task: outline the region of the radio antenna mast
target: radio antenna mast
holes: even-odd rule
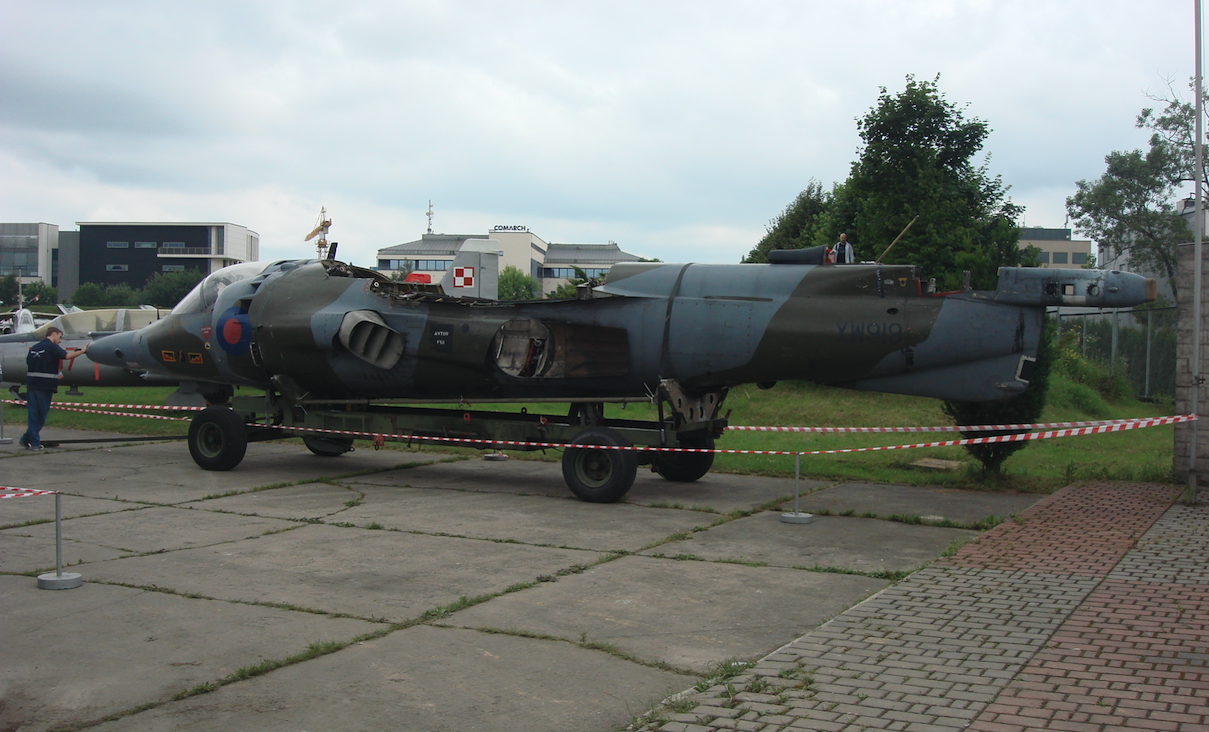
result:
[[[432,202],[433,201],[429,200],[428,210],[426,215],[428,219],[428,223],[427,234],[431,235],[435,232],[433,232],[432,222],[434,213],[433,212]]]

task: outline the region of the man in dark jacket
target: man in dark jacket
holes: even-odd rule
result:
[[[31,347],[27,357],[27,430],[19,440],[20,444],[30,450],[38,451],[43,449],[40,440],[40,431],[46,421],[53,395],[57,390],[57,383],[60,376],[59,369],[61,360],[71,360],[85,353],[88,348],[66,350],[59,345],[64,331],[52,325],[48,330],[46,338]]]

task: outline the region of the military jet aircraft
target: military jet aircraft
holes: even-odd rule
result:
[[[168,314],[170,310],[149,308],[77,310],[66,312],[37,326],[30,320],[29,327],[10,334],[0,335],[0,382],[11,388],[24,386],[26,376],[26,357],[31,345],[44,339],[50,326],[58,327],[64,333],[62,345],[66,348],[81,348],[95,339],[112,333],[139,329]],[[96,363],[84,355],[67,362],[60,385],[75,388],[81,386],[125,386],[170,385],[179,382],[175,378]]]
[[[108,336],[90,347],[89,357],[104,364],[184,379],[265,388],[268,399],[204,411],[195,420],[189,444],[195,461],[208,469],[228,469],[238,463],[248,440],[267,439],[258,425],[319,425],[354,431],[431,434],[478,434],[502,439],[520,434],[567,444],[563,471],[571,490],[586,500],[616,500],[628,490],[640,458],[671,480],[696,480],[710,468],[710,453],[639,453],[579,446],[640,444],[708,448],[726,425],[721,410],[728,388],[796,379],[856,389],[975,401],[1011,398],[1028,388],[1047,305],[1126,307],[1155,299],[1155,281],[1120,271],[1002,268],[994,291],[938,292],[914,265],[826,264],[821,249],[772,253],[770,264],[727,265],[624,263],[613,266],[605,283],[581,287],[578,299],[496,302],[490,280],[497,259],[488,242],[479,252],[462,252],[439,285],[395,282],[378,273],[330,259],[239,264],[211,274],[166,317],[140,330]],[[376,405],[389,402],[572,402],[571,415],[560,420],[528,414],[523,427],[456,410],[445,423],[422,414],[423,408],[391,413]],[[656,401],[661,416],[651,429],[603,419],[601,402]],[[307,446],[319,454],[339,454],[351,446],[351,438],[311,436]],[[458,433],[456,417],[468,426]]]

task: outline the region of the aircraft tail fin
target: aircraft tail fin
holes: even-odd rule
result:
[[[499,241],[492,239],[469,239],[463,243],[441,282],[441,287],[444,293],[450,296],[480,298],[494,300],[498,298],[499,261],[503,251]]]

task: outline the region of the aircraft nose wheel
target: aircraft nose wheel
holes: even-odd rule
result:
[[[637,473],[637,455],[631,451],[613,450],[585,447],[568,447],[564,453],[562,461],[564,480],[571,491],[581,500],[600,503],[615,502],[624,496],[632,486]],[[629,446],[630,442],[613,430],[601,427],[589,427],[576,436],[571,445]]]
[[[196,464],[206,470],[219,471],[230,470],[240,463],[245,455],[248,443],[246,426],[240,417],[229,408],[213,406],[198,412],[191,422],[188,435],[188,442],[190,453]]]

